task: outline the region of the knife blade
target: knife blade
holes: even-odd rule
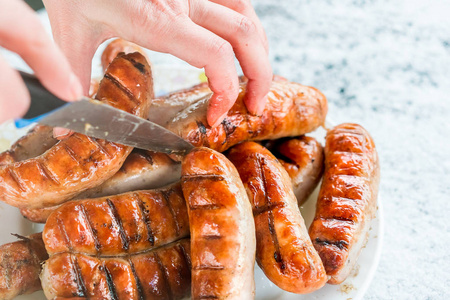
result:
[[[40,83],[33,75],[22,72],[20,73],[31,95],[31,104],[29,112],[25,115],[24,119],[16,120],[16,126],[21,127],[32,122],[36,122],[49,126],[66,128],[85,135],[137,148],[172,154],[183,154],[192,149],[192,145],[180,137],[168,130],[152,122],[115,108],[99,101],[84,97],[79,101],[68,103],[61,100],[47,90]]]

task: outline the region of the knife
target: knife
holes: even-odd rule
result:
[[[116,143],[143,149],[172,154],[184,154],[193,148],[191,144],[170,131],[152,122],[115,108],[99,101],[84,97],[78,101],[68,103],[60,99],[48,91],[39,81],[34,75],[19,71],[22,78],[30,93],[31,99],[31,103],[30,108],[23,118],[15,120],[16,127],[21,128],[36,122],[53,127],[60,127],[69,129],[82,134]]]

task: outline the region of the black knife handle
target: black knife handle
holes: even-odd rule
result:
[[[22,119],[31,119],[49,112],[68,103],[60,99],[47,90],[34,75],[25,72],[19,71],[19,73],[23,80],[30,94],[31,98],[31,102],[30,107],[28,111]]]

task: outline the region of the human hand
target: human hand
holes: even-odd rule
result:
[[[272,73],[268,57],[267,40],[262,26],[251,5],[249,0],[187,0],[183,1],[163,0],[84,0],[74,1],[44,0],[52,26],[54,38],[68,58],[75,72],[81,80],[86,95],[88,92],[90,79],[92,58],[99,45],[108,38],[118,36],[152,50],[171,54],[198,68],[205,68],[205,73],[209,80],[209,85],[214,94],[210,100],[207,115],[208,123],[212,126],[218,126],[235,101],[239,91],[238,77],[234,64],[234,54],[237,58],[248,81],[245,103],[249,111],[254,114],[262,114],[272,78]]]
[[[68,101],[74,100],[82,96],[82,87],[77,77],[72,71],[69,63],[60,50],[52,41],[45,31],[41,23],[36,15],[30,7],[20,0],[0,0],[0,46],[19,54],[34,71],[36,75],[47,89],[62,99]],[[19,74],[7,64],[5,60],[0,56],[0,123],[12,118],[16,118],[22,116],[27,110],[29,106],[30,98],[29,94]]]

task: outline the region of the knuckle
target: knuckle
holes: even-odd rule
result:
[[[238,33],[242,35],[247,36],[251,35],[256,34],[257,30],[256,24],[248,18],[244,16],[240,18],[237,28]]]
[[[216,55],[214,56],[222,58],[227,57],[232,57],[233,55],[233,49],[230,43],[224,40],[219,39],[215,41],[214,40],[211,51]]]

